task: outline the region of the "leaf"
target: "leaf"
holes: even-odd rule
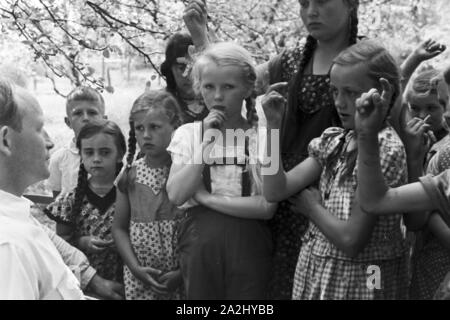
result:
[[[107,86],[105,89],[108,93],[113,94],[114,92],[114,87],[110,86]]]
[[[157,76],[156,75],[152,75],[151,78],[152,82],[153,81],[157,79]]]

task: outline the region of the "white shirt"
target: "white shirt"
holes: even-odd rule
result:
[[[7,299],[24,299],[28,300],[49,299],[53,300],[60,299],[83,299],[83,294],[80,288],[80,284],[75,276],[65,264],[60,254],[45,230],[34,223],[30,213],[30,201],[24,198],[20,198],[0,190],[0,300]]]
[[[53,191],[60,191],[62,195],[67,193],[74,189],[77,185],[80,162],[80,156],[73,139],[72,139],[68,146],[62,148],[54,152],[51,157],[49,166],[50,176],[47,182],[48,187]]]
[[[171,155],[173,163],[187,165],[201,163],[202,159],[194,159],[194,155],[201,149],[201,122],[183,124],[174,133],[170,143],[167,149]],[[240,197],[242,192],[242,166],[230,165],[220,166],[210,166],[211,188],[211,193],[231,197]],[[223,147],[226,141],[222,141],[222,143],[213,145],[209,155],[210,159],[221,159],[225,156],[227,158],[237,158],[239,164],[244,164],[246,158],[244,145],[236,147]],[[257,157],[258,144],[257,133],[253,128],[249,133],[249,153],[250,163],[255,164],[258,162]],[[177,208],[185,210],[198,205],[195,199],[191,198],[182,205]],[[250,176],[252,185],[251,195],[258,194],[255,182],[255,173],[252,171]]]

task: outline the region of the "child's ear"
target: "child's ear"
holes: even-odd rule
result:
[[[2,126],[0,130],[0,153],[1,153],[7,156],[10,156],[12,152],[11,151],[11,141],[10,137],[11,129],[7,126]]]
[[[108,116],[107,115],[103,115],[103,119],[107,120],[108,118]]]
[[[72,129],[70,121],[68,117],[65,117],[64,120],[65,124],[71,129]]]

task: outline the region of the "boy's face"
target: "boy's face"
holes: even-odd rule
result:
[[[76,101],[69,104],[67,108],[67,117],[65,118],[65,122],[69,128],[71,128],[74,132],[76,137],[77,137],[82,128],[88,123],[105,118],[107,117],[104,114],[104,109],[98,104],[94,102],[88,101]]]
[[[409,111],[412,117],[416,117],[422,119],[422,120],[429,116],[429,120],[426,122],[431,125],[431,130],[436,131],[441,129],[443,124],[443,115],[446,108],[446,101],[439,98],[437,94],[431,94],[424,96],[417,95],[415,94],[411,94],[408,99],[408,103]]]

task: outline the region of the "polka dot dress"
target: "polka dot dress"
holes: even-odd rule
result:
[[[139,212],[143,212],[145,216],[137,217],[133,215],[134,209],[132,208],[129,233],[133,250],[141,267],[151,267],[160,270],[165,273],[179,269],[177,248],[177,232],[178,220],[174,218],[174,215],[169,215],[166,211],[173,212],[177,209],[169,204],[165,187],[169,171],[169,167],[157,168],[151,168],[146,165],[143,157],[135,162],[136,174],[134,188],[129,190],[130,202],[134,200],[131,193],[139,191],[137,198],[144,199],[139,205],[147,207],[138,209]],[[124,270],[125,293],[127,300],[178,300],[182,298],[181,289],[169,294],[162,295],[153,291],[151,287],[138,280],[131,272],[129,268],[125,265]],[[146,206],[146,203],[157,204],[161,204],[157,206]],[[132,206],[136,206],[135,202]]]

